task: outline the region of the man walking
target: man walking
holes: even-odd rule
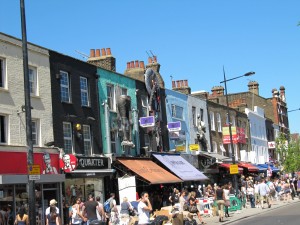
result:
[[[138,224],[141,225],[145,225],[150,223],[150,213],[152,210],[152,206],[149,200],[149,196],[147,192],[143,192],[141,195],[141,198],[138,205]]]
[[[98,211],[100,215],[101,213],[101,212],[100,208],[98,204],[99,203],[95,201],[93,196],[89,194],[88,201],[84,203],[82,210],[82,211],[86,213],[87,217],[87,225],[88,225],[93,222],[97,222],[98,221],[96,211]]]
[[[262,177],[261,182],[258,187],[259,193],[260,194],[261,208],[264,209],[264,201],[266,201],[266,204],[267,202],[269,209],[271,206],[269,199],[269,196],[270,190],[268,186],[265,182],[265,179],[263,178]]]

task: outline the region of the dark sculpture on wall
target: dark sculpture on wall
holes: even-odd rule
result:
[[[117,100],[118,116],[119,116],[120,126],[120,133],[122,134],[123,138],[122,143],[121,141],[121,146],[127,146],[133,148],[135,147],[134,143],[132,141],[132,124],[133,126],[131,115],[131,100],[130,96],[124,95],[120,95]]]
[[[201,150],[203,151],[207,151],[207,141],[205,135],[206,131],[206,127],[204,122],[202,121],[201,120],[199,113],[198,115],[197,132],[197,140],[198,142],[201,146]]]
[[[153,69],[149,68],[148,68],[145,73],[144,75],[146,88],[148,93],[148,108],[149,112],[148,116],[154,116],[155,120],[155,126],[152,128],[148,128],[148,134],[150,139],[150,143],[149,150],[152,151],[160,151],[162,145],[161,140],[161,131],[159,117],[158,113],[160,110],[160,90],[157,76]]]

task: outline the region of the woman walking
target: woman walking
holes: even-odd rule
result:
[[[219,222],[222,222],[224,218],[224,217],[223,213],[224,214],[223,210],[225,201],[224,202],[225,198],[223,189],[219,184],[216,191],[216,193],[215,198],[218,206],[219,220]]]
[[[25,214],[25,208],[23,207],[21,207],[16,217],[16,219],[14,223],[14,225],[29,225],[29,221],[28,216],[29,215]]]

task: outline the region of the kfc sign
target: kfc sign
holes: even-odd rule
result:
[[[65,172],[69,173],[73,171],[77,166],[77,159],[74,155],[70,154],[65,154],[61,155],[61,156],[59,160],[59,165],[61,169]]]
[[[275,149],[276,145],[275,146],[275,141],[271,141],[273,142],[268,142],[268,148],[271,149]]]

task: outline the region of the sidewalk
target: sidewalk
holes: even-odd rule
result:
[[[224,217],[224,221],[223,222],[219,222],[219,217],[217,216],[211,217],[207,217],[203,216],[203,220],[208,224],[206,225],[215,224],[229,224],[237,221],[241,219],[261,214],[267,211],[269,211],[286,206],[287,205],[293,204],[299,202],[299,201],[298,197],[295,197],[295,199],[290,201],[289,203],[283,203],[283,201],[273,201],[271,208],[263,208],[265,209],[257,208],[242,208],[242,210],[237,211],[229,213],[230,217],[229,218]],[[267,204],[264,205],[267,206]]]

